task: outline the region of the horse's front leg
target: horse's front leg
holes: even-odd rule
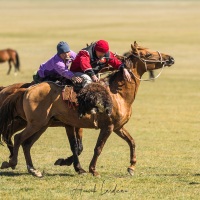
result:
[[[8,137],[7,141],[8,139],[7,146],[10,152],[10,156],[9,157],[10,159],[13,155],[13,144],[11,139],[12,135],[13,135],[17,132],[21,130],[26,127],[27,123],[26,121],[20,118],[21,119],[15,119],[13,124],[12,124],[8,126],[12,126],[12,128],[10,128],[12,131],[12,133],[10,133],[9,138]]]
[[[78,151],[78,156],[80,155],[83,150],[82,137],[83,133],[83,129],[81,128],[75,128],[76,136]],[[73,154],[72,156],[65,158],[67,159],[61,158],[60,158],[57,160],[56,161],[54,164],[55,165],[63,166],[65,165],[70,166],[73,162]]]
[[[96,166],[97,160],[100,155],[105,144],[108,138],[112,132],[113,130],[113,125],[109,125],[109,126],[104,125],[104,128],[101,128],[101,129],[96,145],[94,150],[94,154],[92,159],[90,163],[89,170],[89,172],[93,174],[95,176],[100,176],[98,172],[96,170]]]
[[[80,154],[78,144],[78,140],[76,136],[76,132],[75,127],[74,127],[67,125],[65,127],[66,131],[69,141],[72,153],[73,153],[73,163],[75,171],[80,174],[86,173],[86,172],[81,166],[81,165],[79,161],[78,155]],[[82,141],[82,136],[81,139]]]
[[[127,168],[129,169],[127,169],[130,175],[134,175],[134,173],[136,162],[135,146],[135,144],[134,140],[128,132],[123,126],[121,129],[115,130],[114,131],[116,134],[127,142],[130,148],[130,161],[131,165]]]

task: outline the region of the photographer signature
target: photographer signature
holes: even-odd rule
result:
[[[105,179],[102,183],[100,188],[97,187],[97,184],[93,184],[95,185],[89,189],[85,189],[84,186],[84,184],[83,186],[80,182],[74,190],[73,188],[74,196],[77,192],[81,194],[83,192],[88,192],[93,193],[100,192],[100,195],[104,195],[108,193],[111,193],[115,195],[115,194],[120,193],[127,193],[128,191],[129,190],[119,189],[117,184],[115,184],[115,186],[111,189],[106,188],[105,183]]]

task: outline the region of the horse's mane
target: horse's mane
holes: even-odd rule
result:
[[[1,91],[6,87],[1,86],[0,87],[0,91]]]
[[[105,77],[102,79],[100,80],[103,81],[104,83],[108,83],[109,85],[114,81],[116,77],[120,72],[119,70],[115,70],[117,71],[113,71],[113,72],[109,74]]]

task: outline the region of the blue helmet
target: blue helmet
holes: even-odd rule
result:
[[[70,47],[69,46],[66,42],[62,41],[58,43],[57,48],[57,54],[59,55],[63,53],[69,52],[70,51]]]

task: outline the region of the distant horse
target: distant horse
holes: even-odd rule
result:
[[[29,88],[25,91],[19,92],[10,99],[0,110],[0,116],[7,116],[0,119],[0,130],[6,130],[7,125],[11,124],[15,116],[13,116],[15,110],[18,106],[24,109],[20,116],[28,122],[26,128],[20,133],[15,135],[14,140],[14,144],[13,155],[8,162],[5,161],[2,168],[8,168],[10,167],[14,169],[18,161],[18,153],[20,145],[22,145],[27,165],[32,169],[34,169],[30,153],[30,149],[35,142],[47,128],[52,118],[56,119],[66,124],[67,133],[71,135],[72,142],[75,140],[74,127],[81,128],[91,128],[100,129],[100,133],[94,150],[94,154],[89,166],[89,170],[94,176],[98,176],[99,174],[96,170],[96,166],[97,160],[108,138],[113,131],[120,137],[128,143],[130,150],[130,165],[128,169],[129,174],[133,175],[134,173],[136,161],[135,146],[134,140],[124,127],[124,126],[130,119],[132,111],[132,104],[136,96],[142,75],[148,70],[152,70],[162,68],[166,66],[170,66],[174,64],[174,58],[163,53],[150,51],[149,49],[139,46],[135,41],[134,45],[131,45],[132,50],[131,55],[124,59],[124,63],[132,77],[131,83],[125,80],[121,71],[116,71],[104,78],[105,89],[106,89],[112,101],[112,109],[111,116],[104,112],[94,115],[87,113],[80,120],[77,107],[68,107],[62,98],[62,88],[51,82],[44,82]],[[80,165],[78,157],[78,154],[76,146],[71,146],[74,156],[74,162],[77,162],[76,166]],[[10,137],[8,129],[2,136],[5,141]],[[24,143],[22,143],[28,139],[29,143],[24,144]]]
[[[19,56],[16,50],[10,49],[6,49],[4,50],[0,50],[0,63],[7,62],[7,60],[9,64],[9,68],[7,74],[8,75],[9,75],[12,67],[12,63],[14,65],[15,69],[15,73],[16,75],[17,71],[20,71],[20,65]]]

